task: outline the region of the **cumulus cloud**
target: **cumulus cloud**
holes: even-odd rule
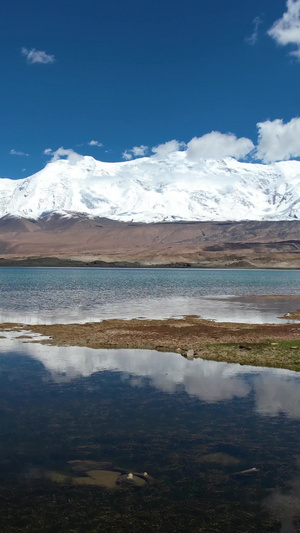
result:
[[[28,63],[31,64],[39,63],[42,64],[47,64],[55,62],[55,56],[50,54],[48,54],[44,51],[34,49],[34,48],[30,50],[24,47],[21,50],[22,55],[26,57]]]
[[[96,140],[92,140],[88,142],[89,147],[90,146],[94,146],[101,147],[104,145],[102,143]]]
[[[9,153],[10,155],[23,156],[29,157],[28,156],[30,155],[27,153],[23,153],[25,152],[14,150],[16,149],[11,149]]]
[[[289,53],[296,57],[300,60],[300,0],[287,0],[287,10],[280,19],[275,22],[268,32],[269,36],[272,37],[280,46],[292,45],[296,47],[296,49]]]
[[[166,157],[169,154],[173,152],[178,151],[183,148],[186,147],[185,143],[177,141],[176,139],[172,140],[154,147],[152,147],[152,151],[157,157],[162,158]]]
[[[131,153],[127,150],[126,150],[122,153],[122,157],[124,160],[128,160],[127,161],[132,159],[133,157]]]
[[[134,146],[131,151],[134,157],[140,157],[145,156],[148,150],[148,146],[142,145],[138,146]]]
[[[195,137],[187,144],[187,157],[192,160],[205,159],[221,159],[227,157],[233,157],[238,159],[243,158],[253,150],[254,146],[251,140],[247,138],[237,138],[233,133],[223,134],[217,131],[213,131],[210,133],[206,134],[199,138]]]
[[[273,121],[268,120],[268,121],[258,123],[257,125],[259,133],[258,145],[256,151],[256,158],[261,160],[266,163],[300,157],[300,118],[293,118],[290,122],[284,123],[280,118]]]
[[[149,149],[148,146],[142,145],[138,146],[134,146],[132,149],[126,150],[124,151],[122,155],[123,159],[127,160],[131,160],[134,157],[142,157],[146,155]]]
[[[233,134],[223,134],[214,131],[199,138],[195,137],[187,144],[174,139],[151,148],[153,158],[163,159],[167,158],[169,154],[179,151],[185,151],[187,157],[192,160],[205,159],[219,159],[225,157],[243,158],[255,148],[251,140],[246,138],[238,138]],[[134,157],[146,156],[149,147],[142,145],[129,150],[125,150],[122,155],[123,159],[130,161]]]
[[[251,35],[245,39],[247,43],[253,46],[255,45],[258,39],[259,29],[259,27],[262,23],[262,17],[260,16],[258,16],[254,18],[253,23],[253,31]]]
[[[296,118],[285,124],[280,118],[273,121],[268,120],[257,124],[258,132],[258,139],[257,146],[254,146],[252,140],[246,137],[242,137],[238,138],[234,133],[222,133],[218,131],[213,131],[202,136],[192,138],[187,144],[174,139],[151,148],[152,158],[156,158],[162,160],[167,159],[169,154],[179,151],[183,151],[186,158],[192,161],[199,161],[202,159],[209,159],[216,160],[231,157],[239,160],[243,160],[248,156],[254,160],[260,160],[264,163],[271,163],[275,161],[287,160],[300,157],[300,118]],[[124,151],[122,155],[124,160],[129,161],[136,157],[146,156],[149,149],[146,145],[140,145]]]
[[[66,158],[71,164],[75,164],[82,159],[83,159],[83,156],[77,153],[71,149],[65,149],[61,147],[54,151],[53,151],[49,148],[45,149],[43,153],[46,155],[52,155],[51,162],[57,161],[58,160],[62,158]]]

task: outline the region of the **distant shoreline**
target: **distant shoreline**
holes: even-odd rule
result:
[[[226,269],[231,270],[235,269],[268,270],[300,270],[300,267],[276,266],[277,265],[267,266],[257,266],[247,262],[248,261],[241,261],[227,265],[221,264],[211,264],[180,262],[176,262],[161,264],[145,264],[138,262],[128,262],[124,261],[108,262],[98,260],[90,261],[81,261],[64,258],[64,259],[52,257],[42,257],[38,258],[32,257],[33,258],[9,259],[0,258],[0,267],[56,267],[61,268],[65,267],[86,268],[132,268],[141,269],[154,268],[161,269],[165,268],[180,269]]]

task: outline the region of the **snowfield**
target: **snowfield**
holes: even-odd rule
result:
[[[288,220],[300,218],[300,161],[287,161],[270,164],[241,163],[234,159],[190,161],[184,151],[170,153],[163,161],[155,156],[117,163],[104,163],[87,156],[81,157],[74,161],[62,159],[50,163],[41,171],[27,178],[20,180],[0,179],[0,218],[6,215],[36,219],[45,214],[57,212],[69,216],[73,212],[123,221],[150,222],[185,220],[191,221],[228,220],[232,221],[247,220]]]

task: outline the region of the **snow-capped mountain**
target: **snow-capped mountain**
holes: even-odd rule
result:
[[[191,161],[183,150],[169,154],[163,161],[155,156],[117,163],[106,163],[98,161],[88,156],[80,157],[70,160],[62,159],[51,162],[41,171],[27,178],[20,180],[0,179],[0,217],[7,215],[36,219],[45,214],[56,212],[67,215],[71,212],[84,213],[90,216],[99,216],[122,221],[149,222],[187,220],[191,221],[222,220],[287,220],[300,218],[300,161],[279,162],[269,165],[238,162],[234,159]]]

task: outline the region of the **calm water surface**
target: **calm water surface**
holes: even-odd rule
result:
[[[127,350],[94,350],[82,348],[62,348],[22,342],[8,332],[1,342],[0,359],[1,423],[0,530],[7,532],[25,531],[48,532],[141,531],[192,532],[296,532],[300,530],[300,375],[290,371],[250,367],[200,360],[189,361],[177,354]],[[139,487],[125,485],[113,490],[87,484],[75,484],[71,461],[111,463],[109,468],[116,468],[125,472],[149,472],[155,483]],[[89,478],[87,472],[80,472],[81,480]]]
[[[110,269],[58,268],[14,268],[0,268],[0,321],[14,321],[31,323],[58,323],[96,321],[108,318],[132,318],[136,317],[157,318],[195,314],[204,318],[257,323],[268,322],[279,322],[278,316],[292,310],[300,308],[300,271],[207,270],[167,269]],[[285,295],[286,297],[271,299],[261,297],[265,295]],[[253,295],[260,296],[259,298],[248,298]]]
[[[87,533],[100,532],[203,532],[207,533],[300,532],[300,374],[290,371],[250,367],[198,360],[189,361],[177,354],[127,350],[99,350],[53,347],[19,338],[21,333],[0,332],[0,532]],[[296,271],[261,271],[81,269],[0,268],[0,319],[31,323],[100,320],[111,317],[164,317],[191,314],[222,320],[258,322],[275,322],[280,314],[300,307],[300,273]],[[143,486],[125,484],[107,488],[93,483],[103,475],[107,478],[125,476],[133,472],[142,475],[146,471],[152,478],[136,477]]]

